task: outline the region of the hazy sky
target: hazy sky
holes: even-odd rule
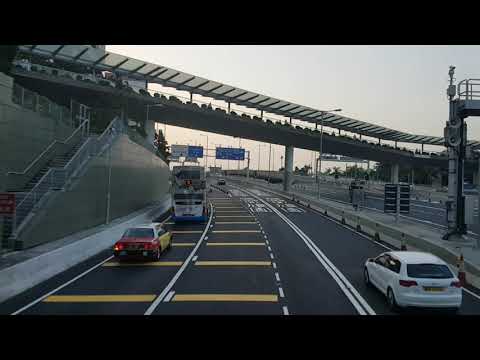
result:
[[[448,104],[446,93],[448,82],[448,69],[450,65],[455,65],[457,82],[466,78],[480,78],[480,46],[262,46],[158,46],[117,46],[111,45],[107,50],[169,67],[212,80],[314,108],[327,110],[340,107],[343,115],[399,130],[427,135],[442,136],[444,124],[448,117]],[[197,136],[200,132],[167,126],[167,142],[185,144],[189,142],[206,145],[206,137]],[[238,139],[209,133],[209,145],[216,144],[238,146]],[[469,125],[468,139],[480,139],[480,118],[471,118],[466,120]],[[258,160],[258,142],[242,140],[242,146],[250,150],[252,155],[251,167],[256,169]],[[295,149],[295,166],[302,166],[311,162],[311,151]],[[261,168],[268,168],[268,148],[264,145],[261,156]],[[274,145],[276,169],[280,164],[280,157],[283,153],[283,146]]]

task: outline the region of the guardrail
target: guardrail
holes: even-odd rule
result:
[[[25,88],[15,83],[14,82],[12,90],[12,102],[22,107],[39,113],[42,115],[47,116],[73,127],[73,120],[71,110],[55,103],[49,99]]]
[[[466,79],[457,84],[458,94],[459,98],[463,100],[471,100],[480,99],[480,79]]]

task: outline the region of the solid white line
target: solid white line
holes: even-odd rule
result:
[[[341,271],[337,268],[305,233],[285,216],[284,214],[267,202],[250,192],[252,197],[256,198],[262,202],[274,212],[297,233],[323,266],[336,282],[360,315],[367,315],[365,314],[375,315],[376,313],[354,287],[346,278]],[[248,193],[248,190],[243,190]]]
[[[194,256],[204,239],[210,226],[213,216],[214,211],[213,210],[213,205],[210,204],[210,216],[209,220],[201,237],[197,244],[188,257],[184,262],[180,268],[171,280],[160,294],[149,307],[143,315],[151,315],[156,308],[164,298],[171,289],[181,275],[185,270],[188,265]]]
[[[97,268],[115,256],[112,255],[89,269],[70,280],[62,285],[44,295],[23,307],[11,314],[12,315],[16,315],[25,310],[36,304],[44,299],[49,296],[67,286]]]
[[[275,270],[277,267],[276,263],[274,262],[273,261],[272,265]]]
[[[277,281],[280,282],[279,274],[276,272],[275,271],[275,276]]]
[[[271,259],[275,259],[274,258],[273,254],[270,253],[270,254]]]
[[[174,295],[175,293],[175,291],[170,291],[163,301],[164,302],[169,302]]]
[[[279,293],[281,298],[284,298],[285,296],[282,288],[280,286],[279,289]]]
[[[472,296],[480,300],[480,296],[473,292],[463,287],[462,288],[463,290]]]
[[[283,314],[285,315],[289,315],[289,312],[287,306],[283,306]]]

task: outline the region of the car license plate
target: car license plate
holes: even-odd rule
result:
[[[127,252],[126,251],[122,251],[121,250],[120,255],[127,255]]]
[[[444,291],[444,288],[442,287],[424,287],[424,290],[430,292],[440,292]]]

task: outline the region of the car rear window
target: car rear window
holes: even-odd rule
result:
[[[129,229],[125,232],[124,237],[138,237],[142,238],[143,237],[148,238],[152,238],[154,237],[154,233],[153,229],[145,228],[131,228],[133,229]]]
[[[416,278],[427,278],[444,279],[453,278],[453,275],[448,266],[444,265],[434,264],[407,264],[407,273],[409,277]]]

